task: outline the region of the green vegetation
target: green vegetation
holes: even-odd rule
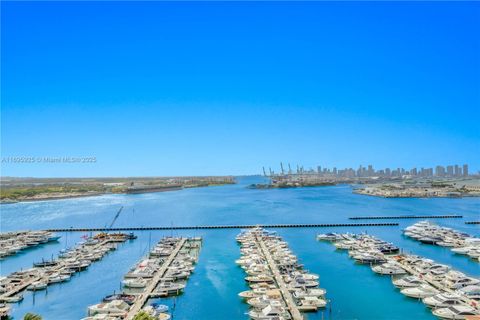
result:
[[[18,178],[2,177],[0,185],[0,198],[1,202],[32,200],[63,198],[93,195],[108,193],[129,193],[131,188],[139,190],[142,192],[154,192],[174,187],[179,188],[189,188],[216,185],[231,184],[235,183],[233,177],[160,177],[126,178],[23,178]]]
[[[151,316],[144,311],[139,311],[141,312],[137,313],[133,319],[134,320],[155,320],[155,318]]]
[[[23,318],[23,320],[42,320],[42,317],[39,315],[31,313],[27,313]]]
[[[65,186],[53,185],[47,185],[43,186],[24,186],[15,187],[1,188],[0,193],[0,200],[9,199],[16,200],[24,198],[30,198],[39,195],[65,194],[80,193],[87,193],[91,192],[100,193],[108,192],[107,188],[100,185],[87,185],[73,186],[69,185]]]

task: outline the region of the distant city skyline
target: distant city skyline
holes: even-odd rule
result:
[[[352,168],[339,168],[335,167],[329,168],[320,166],[320,165],[315,168],[311,167],[307,169],[300,165],[296,165],[293,168],[289,162],[285,164],[281,161],[279,170],[272,169],[272,167],[268,167],[268,170],[262,166],[263,176],[276,175],[303,174],[315,174],[321,176],[344,177],[348,178],[357,177],[399,177],[403,176],[422,177],[467,177],[473,175],[479,175],[480,172],[471,172],[468,164],[459,165],[457,164],[444,166],[440,165],[436,165],[435,168],[424,167],[407,169],[399,167],[397,168],[391,168],[375,169],[373,165],[369,165],[365,166],[361,165],[356,169]]]
[[[275,164],[282,159],[312,167],[320,162],[330,167],[347,168],[363,163],[381,167],[435,167],[437,163],[468,163],[472,172],[480,171],[480,38],[477,33],[480,2],[332,2],[314,1],[292,2],[195,2],[1,1],[1,158],[95,158],[95,162],[48,162],[20,163],[1,161],[1,175],[41,177],[176,176],[261,174],[262,165]]]

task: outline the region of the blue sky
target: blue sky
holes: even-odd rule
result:
[[[480,42],[479,37],[480,3],[470,2],[278,2],[222,2],[1,2],[1,144],[2,157],[97,157],[95,164],[2,163],[2,175],[27,176],[109,176],[248,174],[261,172],[262,166],[278,167],[280,161],[309,166],[356,167],[371,164],[377,167],[433,166],[437,164],[469,163],[472,169],[480,170]]]

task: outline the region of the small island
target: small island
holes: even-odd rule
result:
[[[28,178],[2,177],[0,183],[0,203],[11,203],[27,201],[50,200],[101,195],[106,194],[132,194],[180,190],[186,188],[191,188],[230,184],[234,184],[236,180],[231,176],[207,176],[203,177],[136,177],[114,178]]]
[[[476,197],[480,196],[480,179],[453,179],[449,180],[407,180],[391,183],[370,184],[353,190],[353,192],[357,194],[374,196],[388,198],[424,198],[439,197],[448,198],[471,197]]]

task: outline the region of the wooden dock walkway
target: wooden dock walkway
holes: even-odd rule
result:
[[[277,266],[271,255],[262,238],[256,235],[256,239],[260,246],[266,259],[269,266],[274,276],[275,280],[284,299],[287,305],[287,307],[291,315],[293,320],[303,320],[303,317],[300,312],[295,302],[294,301],[292,296],[288,289],[280,272],[279,271]]]
[[[146,287],[143,293],[138,296],[135,301],[133,305],[130,309],[125,319],[130,320],[134,318],[135,316],[143,307],[160,281],[175,258],[184,245],[188,238],[182,238],[176,246],[175,248],[168,258],[163,264]]]
[[[463,218],[463,216],[461,215],[410,215],[407,215],[403,216],[367,216],[349,217],[350,220],[365,220],[384,219],[438,219],[459,218]]]
[[[156,226],[148,227],[124,227],[110,228],[106,231],[140,231],[163,230],[187,230],[210,229],[245,229],[261,227],[262,228],[309,228],[332,227],[371,227],[394,226],[398,226],[398,223],[348,223],[314,224],[265,224],[237,225],[214,225],[192,226],[164,226],[154,227]],[[55,232],[102,232],[107,230],[104,228],[75,228],[61,228],[49,229],[46,231]]]
[[[15,286],[10,290],[1,294],[0,297],[0,302],[8,302],[10,297],[11,297],[22,292],[31,284],[37,281],[43,280],[47,282],[47,286],[52,285],[47,281],[47,277],[40,275],[33,277],[29,277],[28,281],[23,282],[20,284]],[[109,243],[116,242],[116,241],[111,239],[107,239],[97,244],[92,247],[92,251],[96,249],[106,245]],[[65,268],[65,264],[60,259],[59,262],[56,266],[52,268],[50,273],[58,272]],[[84,255],[79,255],[77,260],[80,260]],[[33,269],[38,269],[40,272],[44,268],[41,267]]]

